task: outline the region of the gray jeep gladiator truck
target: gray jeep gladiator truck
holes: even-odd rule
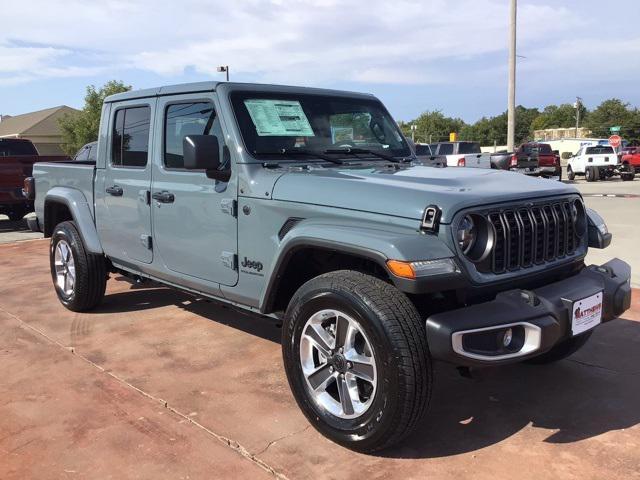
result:
[[[96,161],[34,164],[34,178],[27,181],[24,190],[35,199],[36,218],[29,223],[51,238],[50,266],[55,292],[64,306],[76,312],[94,308],[102,301],[109,273],[151,280],[282,320],[283,363],[293,395],[310,422],[328,438],[357,451],[374,451],[398,442],[416,426],[428,407],[432,389],[432,361],[443,360],[465,368],[526,361],[549,363],[571,354],[586,342],[593,328],[622,314],[630,305],[630,267],[618,258],[600,266],[583,263],[588,247],[606,247],[611,238],[602,219],[586,207],[574,187],[490,169],[435,168],[417,164],[404,136],[381,102],[371,95],[317,89],[250,84],[205,82],[122,93],[107,98],[103,106]]]

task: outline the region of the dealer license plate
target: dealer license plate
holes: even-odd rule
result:
[[[602,304],[603,292],[598,293],[573,303],[572,320],[572,334],[575,336],[593,328],[602,322]]]

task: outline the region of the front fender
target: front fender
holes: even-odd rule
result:
[[[454,257],[452,251],[436,236],[422,233],[407,228],[399,230],[397,226],[351,224],[347,223],[330,223],[319,220],[303,220],[285,235],[276,254],[276,258],[269,276],[269,281],[263,293],[260,303],[262,311],[268,310],[272,298],[292,256],[302,248],[319,248],[361,257],[374,261],[386,272],[397,287],[404,291],[412,291],[407,282],[413,282],[395,276],[389,272],[386,261],[390,259],[406,261],[430,260]]]
[[[94,254],[102,254],[103,250],[96,229],[91,212],[91,206],[82,192],[73,188],[63,187],[54,187],[47,192],[44,202],[46,213],[48,204],[53,203],[57,203],[64,204],[69,210],[83,240],[84,244],[88,251]],[[45,214],[44,222],[46,223],[47,219]]]

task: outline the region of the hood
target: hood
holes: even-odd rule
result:
[[[368,167],[321,168],[302,171],[290,171],[279,178],[274,187],[272,199],[356,210],[421,220],[426,205],[437,205],[442,210],[441,223],[450,223],[456,212],[464,208],[489,204],[577,193],[575,188],[557,181],[540,178],[532,178],[522,174],[498,170],[454,167],[440,168],[421,166],[401,166],[397,169]]]

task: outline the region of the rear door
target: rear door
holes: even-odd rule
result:
[[[158,99],[156,130],[163,133],[156,141],[157,150],[155,154],[151,207],[153,220],[155,253],[170,277],[187,276],[196,284],[207,285],[208,281],[233,287],[238,281],[237,258],[236,177],[232,174],[230,182],[223,182],[208,178],[205,171],[186,170],[184,166],[183,149],[183,138],[188,135],[216,135],[220,146],[220,157],[226,163],[230,162],[229,150],[225,146],[223,128],[214,95],[186,94],[181,96],[162,97]]]
[[[156,99],[133,100],[112,105],[110,117],[108,149],[104,182],[96,183],[96,189],[102,188],[104,192],[96,193],[96,198],[103,198],[101,219],[97,224],[105,253],[114,260],[126,263],[150,263],[153,258],[151,238],[150,194],[151,180],[151,138]]]

